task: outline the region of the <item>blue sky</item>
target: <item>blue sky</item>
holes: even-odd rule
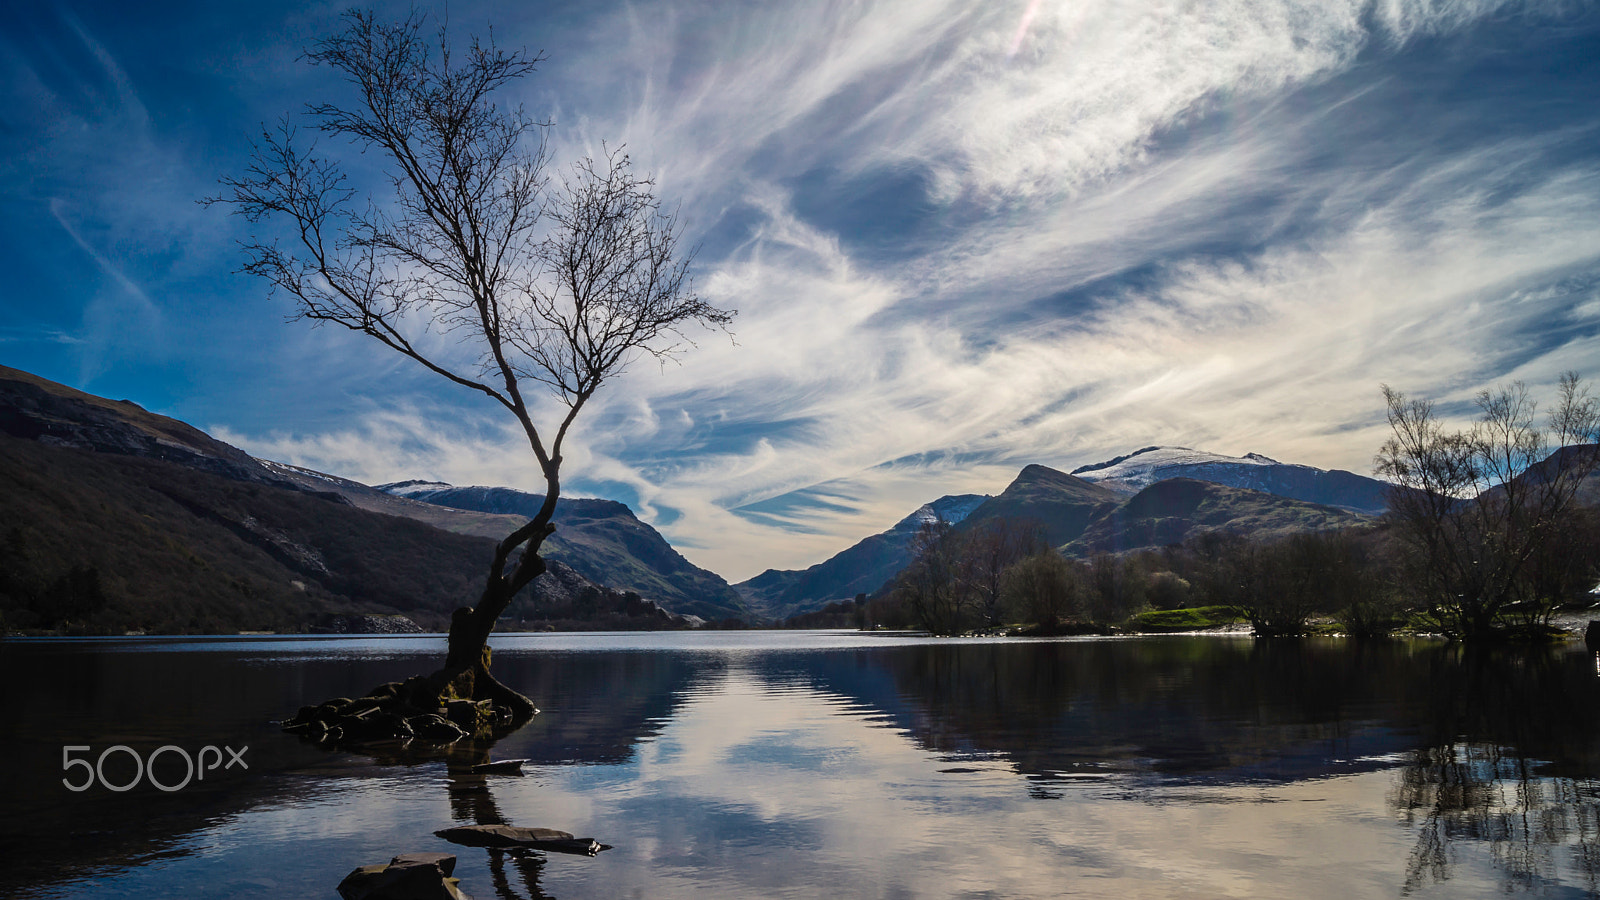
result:
[[[449,27],[549,55],[513,97],[547,119],[556,164],[619,142],[657,179],[699,251],[696,285],[709,301],[740,310],[731,337],[706,333],[678,365],[635,364],[585,417],[566,460],[568,489],[627,501],[696,562],[737,581],[769,567],[809,566],[943,493],[997,492],[1028,462],[1069,468],[1152,444],[1174,444],[1366,472],[1384,431],[1380,382],[1467,414],[1475,390],[1520,377],[1544,395],[1563,369],[1600,374],[1600,7],[1585,3],[1089,0],[499,4],[450,3]],[[251,132],[339,89],[330,73],[297,60],[302,48],[339,27],[340,4],[7,4],[0,22],[0,362],[189,421],[257,454],[371,482],[415,478],[540,488],[536,470],[497,411],[354,335],[285,322],[290,302],[237,272],[244,222],[196,202],[246,165]],[[411,2],[376,7],[402,17]]]

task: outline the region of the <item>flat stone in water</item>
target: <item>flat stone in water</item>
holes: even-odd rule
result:
[[[473,825],[456,827],[435,831],[436,835],[450,842],[470,846],[496,849],[525,848],[592,856],[609,847],[589,838],[575,838],[571,833],[547,828],[529,828],[506,825]]]

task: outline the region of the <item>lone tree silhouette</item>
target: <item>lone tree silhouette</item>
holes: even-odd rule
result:
[[[245,176],[223,179],[224,194],[207,202],[227,204],[251,222],[285,226],[285,242],[254,236],[245,242],[246,270],[295,298],[298,319],[337,324],[369,336],[451,382],[492,399],[516,418],[547,486],[535,517],[500,542],[490,562],[486,587],[475,606],[455,611],[445,664],[428,682],[442,693],[509,704],[520,723],[535,712],[531,703],[488,674],[487,636],[515,594],[546,570],[538,549],[554,529],[564,442],[583,407],[600,388],[642,355],[665,358],[688,346],[687,326],[725,327],[736,313],[706,304],[695,295],[676,217],[662,211],[652,178],[636,176],[625,153],[612,150],[581,160],[553,184],[546,174],[545,124],[491,98],[498,89],[532,73],[543,56],[471,38],[465,53],[453,54],[443,27],[429,40],[419,13],[397,23],[378,23],[371,12],[351,11],[344,30],[317,43],[304,58],[332,68],[357,90],[354,105],[309,104],[312,129],[382,163],[389,187],[371,193],[355,188],[338,160],[304,144],[288,120],[263,132]],[[558,402],[539,409],[529,392],[548,392]],[[477,359],[461,360],[464,345]]]

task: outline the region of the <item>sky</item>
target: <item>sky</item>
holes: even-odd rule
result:
[[[1600,375],[1600,4],[1582,2],[1167,0],[751,0],[494,4],[415,4],[459,39],[476,33],[547,57],[505,95],[545,121],[553,172],[604,146],[623,146],[680,218],[701,298],[739,312],[728,333],[702,332],[676,362],[637,361],[586,410],[564,456],[563,491],[626,501],[691,560],[732,580],[818,562],[946,493],[997,493],[1028,463],[1067,470],[1151,445],[1175,445],[1367,473],[1387,430],[1380,384],[1435,401],[1447,416],[1466,422],[1477,390],[1521,379],[1548,402],[1560,372]],[[343,90],[334,73],[304,62],[302,51],[341,28],[342,3],[6,3],[0,16],[0,363],[187,421],[254,454],[372,483],[415,478],[542,490],[538,471],[505,413],[354,333],[292,321],[292,301],[238,270],[249,225],[223,207],[198,203],[247,166],[253,134]],[[373,6],[382,18],[404,17],[409,1]]]

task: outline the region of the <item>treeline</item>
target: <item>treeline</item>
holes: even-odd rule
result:
[[[918,534],[915,560],[884,593],[861,605],[842,600],[814,617],[827,620],[795,626],[912,628],[951,635],[1011,626],[1039,634],[1086,633],[1098,626],[1123,625],[1141,612],[1219,607],[1224,618],[1245,619],[1260,636],[1303,635],[1322,624],[1356,636],[1379,636],[1408,625],[1453,633],[1448,620],[1424,601],[1429,577],[1425,563],[1402,536],[1403,527],[1391,521],[1331,532],[1301,534],[1268,543],[1239,534],[1206,531],[1178,545],[1120,555],[1104,554],[1084,560],[1067,558],[1042,543],[1042,528],[1026,523],[988,521],[968,531],[935,522]],[[1583,508],[1567,515],[1560,544],[1528,561],[1516,600],[1500,607],[1496,621],[1503,630],[1538,629],[1561,604],[1584,602],[1600,573],[1600,514]]]

